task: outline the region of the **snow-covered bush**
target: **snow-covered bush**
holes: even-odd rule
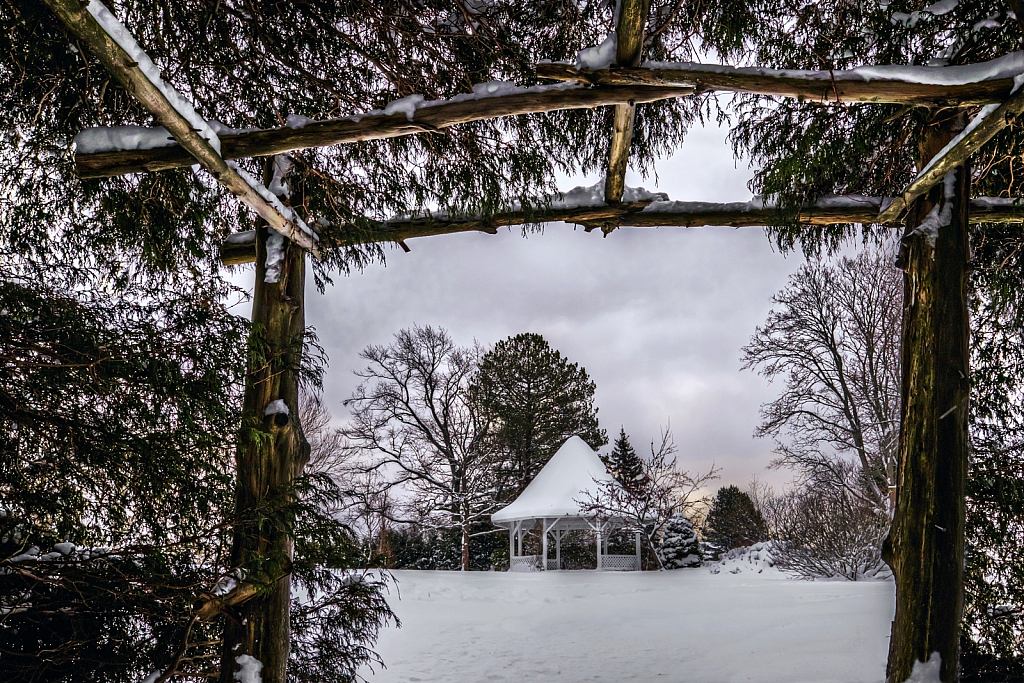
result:
[[[665,528],[661,543],[658,549],[658,554],[665,569],[675,569],[687,567],[696,567],[701,565],[702,558],[696,533],[691,522],[684,515],[675,515],[670,520]]]
[[[709,567],[709,571],[713,574],[718,574],[724,572],[732,574],[737,574],[745,572],[760,574],[766,570],[777,571],[774,555],[777,550],[776,542],[766,541],[725,551],[721,556],[720,560]]]
[[[807,578],[843,578],[854,580],[887,574],[888,570],[881,557],[881,544],[889,525],[889,518],[885,512],[876,508],[866,496],[857,496],[853,486],[845,487],[809,483],[801,488],[773,497],[766,502],[772,535],[775,541],[773,554],[776,566],[783,571]]]

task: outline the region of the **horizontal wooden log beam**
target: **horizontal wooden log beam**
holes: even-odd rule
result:
[[[566,81],[577,81],[606,86],[642,85],[691,85],[699,91],[722,91],[788,97],[814,102],[882,103],[934,107],[972,106],[1002,102],[1009,96],[1014,85],[1013,78],[1002,78],[955,85],[938,85],[883,78],[868,80],[854,72],[822,72],[820,77],[792,77],[781,71],[754,68],[712,67],[697,64],[675,65],[671,68],[618,67],[596,70],[581,69],[565,63],[542,63],[537,65],[538,78]]]
[[[386,242],[401,243],[410,238],[469,232],[497,233],[497,228],[542,222],[566,222],[584,226],[588,231],[598,228],[605,230],[611,227],[681,227],[688,228],[710,226],[743,227],[758,227],[772,224],[776,214],[773,208],[754,208],[747,203],[667,202],[657,205],[664,210],[644,211],[650,202],[641,202],[559,209],[538,210],[531,212],[515,211],[499,213],[487,219],[473,217],[452,219],[436,218],[421,218],[380,222],[373,236],[361,242]],[[873,224],[876,220],[882,203],[876,198],[852,198],[843,205],[823,205],[802,211],[800,222],[806,225],[824,225],[850,223]],[[978,198],[972,201],[970,219],[974,223],[1024,222],[1024,205],[1016,206],[1006,199]],[[234,234],[222,247],[221,256],[224,265],[237,265],[254,262],[255,258],[254,232]]]
[[[991,105],[985,107],[960,135],[934,157],[918,176],[879,216],[877,220],[883,222],[897,219],[915,199],[924,195],[939,183],[948,174],[963,164],[986,143],[1006,127],[1024,111],[1024,88],[1010,94],[1008,99],[997,106]]]
[[[316,256],[318,252],[313,237],[296,226],[234,169],[225,160],[212,145],[178,109],[168,98],[168,94],[144,72],[136,58],[142,60],[144,55],[131,55],[112,37],[87,8],[88,2],[84,4],[78,0],[45,0],[46,4],[76,37],[88,46],[106,68],[159,122],[177,141],[186,166],[198,162],[223,186],[252,209],[273,228]]]
[[[685,96],[694,92],[690,86],[601,86],[528,91],[497,96],[442,103],[417,109],[411,120],[402,112],[389,115],[379,113],[319,121],[311,121],[300,127],[286,127],[220,136],[222,157],[232,159],[265,156],[310,148],[438,131],[463,123],[508,116],[571,109],[588,108],[632,102],[648,102]],[[83,178],[104,177],[185,167],[196,162],[190,153],[178,145],[150,149],[75,154],[76,171]]]

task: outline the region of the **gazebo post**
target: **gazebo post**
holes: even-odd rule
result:
[[[509,571],[513,570],[512,569],[512,561],[515,556],[515,530],[516,526],[514,523],[509,525],[509,541],[510,563],[510,567]]]
[[[556,528],[555,532],[556,534],[556,570],[561,571],[560,552],[560,545],[562,530]]]
[[[547,518],[542,518],[542,571],[547,571],[548,543],[548,533]]]
[[[596,526],[596,538],[597,560],[596,568],[598,571],[602,570],[602,540],[601,525]]]
[[[641,536],[638,530],[635,534],[635,545],[636,563],[637,571],[640,571],[642,569],[641,560]]]
[[[522,520],[517,522],[518,546],[518,556],[523,556],[523,539]]]

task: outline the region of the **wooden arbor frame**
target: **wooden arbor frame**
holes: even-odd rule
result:
[[[924,208],[952,200],[935,194],[937,184],[959,168],[959,190],[970,188],[962,168],[970,156],[1024,110],[1024,91],[1014,92],[1012,77],[956,85],[929,85],[892,79],[865,81],[852,73],[832,72],[824,79],[760,69],[700,68],[698,65],[640,66],[647,9],[645,0],[621,0],[615,63],[610,68],[586,71],[564,64],[538,64],[538,76],[563,81],[575,81],[588,87],[547,88],[487,100],[440,103],[405,119],[380,115],[313,123],[297,128],[224,135],[219,150],[198,134],[146,75],[134,59],[76,0],[43,0],[72,32],[96,54],[105,66],[156,118],[177,141],[177,146],[131,151],[75,155],[78,169],[83,176],[115,175],[185,166],[197,161],[276,230],[292,239],[286,246],[284,277],[280,282],[264,276],[267,246],[265,235],[236,235],[224,247],[224,262],[257,262],[253,318],[267,330],[265,341],[271,353],[294,354],[296,331],[303,329],[304,249],[316,253],[315,240],[294,225],[271,198],[240,177],[230,158],[266,156],[298,149],[436,130],[468,121],[532,112],[611,105],[616,107],[603,205],[558,211],[510,212],[487,218],[410,219],[379,224],[379,241],[481,229],[492,233],[498,226],[559,219],[609,231],[620,225],[762,225],[771,221],[771,210],[747,205],[677,204],[654,211],[649,202],[622,203],[623,187],[636,103],[683,96],[696,91],[750,92],[819,102],[897,103],[911,106],[960,107],[992,104],[966,135],[951,134],[944,145],[933,145],[932,160],[918,177],[895,199],[866,201],[854,198],[831,205],[806,207],[800,219],[808,223],[894,223],[909,212],[910,229],[906,239],[924,219]],[[285,372],[268,381],[252,373],[245,392],[245,417],[259,425],[274,446],[268,453],[243,445],[238,458],[241,514],[269,490],[286,488],[303,469],[308,448],[297,420],[289,419],[288,412],[267,413],[268,405],[281,400],[295,413],[298,378]],[[212,597],[197,609],[196,618],[209,618],[220,611],[246,609],[247,626],[225,636],[221,680],[231,683],[236,654],[253,654],[263,662],[267,683],[282,681],[287,656],[287,603],[290,595],[286,568],[282,574],[261,579],[276,586],[270,593],[255,590],[245,581],[227,596]],[[926,339],[904,379],[904,413],[916,429],[927,422],[924,408],[907,407],[908,392],[932,390],[916,383],[916,377],[937,376],[939,385],[952,379],[928,374],[944,362],[942,353],[963,356],[963,349],[948,349]],[[943,680],[954,680],[956,661],[947,662],[950,634],[959,624],[941,624],[945,640],[933,647],[926,633],[914,647],[925,650],[899,655],[891,648],[889,677],[893,681],[905,681],[914,657],[927,658],[932,649],[943,650]],[[959,204],[961,215],[953,220],[1024,222],[1024,214],[1014,201],[977,199]],[[948,309],[939,290],[917,302],[918,310],[908,312],[909,325],[933,325]],[[924,620],[922,630],[935,615],[920,612],[918,602],[907,602],[899,582],[897,620]],[[291,547],[287,538],[262,538],[263,547],[290,557]],[[937,532],[923,527],[919,541],[930,549]],[[908,266],[930,273],[929,266],[911,252]],[[944,289],[955,293],[961,268]],[[949,528],[949,534],[960,533],[959,550],[962,558],[962,526]],[[950,569],[953,584],[960,580],[960,570]],[[273,482],[266,479],[271,469],[282,476]],[[940,615],[949,622],[958,608]],[[939,247],[945,254],[949,247],[939,240]]]

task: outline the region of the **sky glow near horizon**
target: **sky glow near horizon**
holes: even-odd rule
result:
[[[664,426],[671,425],[681,467],[696,473],[720,466],[720,483],[745,487],[753,475],[780,486],[790,479],[789,473],[764,470],[772,458],[772,441],[753,437],[760,404],[772,400],[779,390],[750,370],[740,371],[740,350],[771,309],[771,298],[805,260],[799,253],[779,254],[760,228],[620,229],[606,237],[556,222],[525,239],[516,227],[496,235],[462,234],[408,240],[411,253],[388,248],[386,266],[377,264],[350,276],[337,276],[322,296],[312,289],[307,297],[307,324],[314,326],[330,360],[324,380],[324,402],[339,422],[349,418],[343,403],[359,382],[353,371],[365,366],[357,354],[369,344],[389,344],[398,330],[418,324],[444,327],[460,345],[489,344],[522,332],[538,332],[571,361],[581,364],[595,382],[600,423],[613,441],[622,425],[641,454]],[[722,128],[693,128],[674,157],[657,162],[658,181],[629,172],[626,185],[667,192],[672,200],[747,201],[752,172],[743,161],[735,163]],[[597,177],[559,181],[561,191],[596,182]],[[251,291],[252,270],[246,269],[231,279]]]

